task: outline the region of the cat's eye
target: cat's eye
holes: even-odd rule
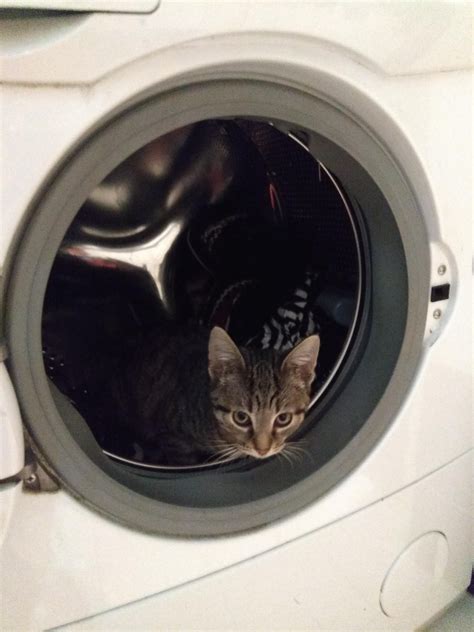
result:
[[[286,413],[280,413],[275,419],[275,424],[280,427],[283,427],[287,426],[291,423],[293,415],[288,412],[284,412]]]
[[[244,411],[238,410],[233,413],[233,420],[238,426],[245,427],[250,427],[252,424],[250,416]]]

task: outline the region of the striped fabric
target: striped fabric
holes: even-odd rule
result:
[[[301,285],[294,290],[292,294],[284,304],[277,308],[275,312],[263,326],[261,332],[246,343],[263,349],[270,348],[280,351],[287,351],[294,347],[298,342],[306,337],[319,332],[319,326],[316,322],[313,311],[313,305],[314,285],[317,278],[316,274],[308,271]]]

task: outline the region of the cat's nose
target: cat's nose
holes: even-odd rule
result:
[[[268,456],[271,450],[272,443],[269,437],[265,434],[258,434],[252,438],[253,447],[258,456],[263,457]]]

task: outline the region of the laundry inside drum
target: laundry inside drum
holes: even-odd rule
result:
[[[316,333],[322,339],[316,380],[312,384],[311,408],[298,435],[303,436],[318,420],[318,413],[344,367],[360,319],[364,281],[363,254],[356,211],[336,178],[307,149],[304,134],[279,130],[273,123],[241,119],[201,121],[154,139],[117,166],[89,195],[68,230],[52,268],[44,304],[42,330],[45,372],[53,385],[71,401],[103,450],[111,459],[145,470],[186,469],[187,465],[172,463],[172,459],[150,460],[145,445],[110,418],[105,424],[95,422],[99,397],[114,371],[115,362],[149,330],[200,328],[208,332],[216,325],[226,330],[238,345],[286,352],[304,338]],[[211,460],[187,466],[193,469],[220,467]],[[234,469],[256,465],[248,460],[224,465]]]

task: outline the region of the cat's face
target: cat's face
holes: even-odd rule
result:
[[[315,375],[315,370],[320,344],[319,336],[314,335],[305,339],[283,357],[270,353],[258,352],[245,349],[240,351],[223,329],[216,327],[211,331],[209,343],[209,372],[211,380],[211,399],[216,420],[219,439],[216,443],[216,455],[224,459],[250,455],[261,459],[276,455],[284,449],[287,441],[302,424],[310,399],[310,387]]]

